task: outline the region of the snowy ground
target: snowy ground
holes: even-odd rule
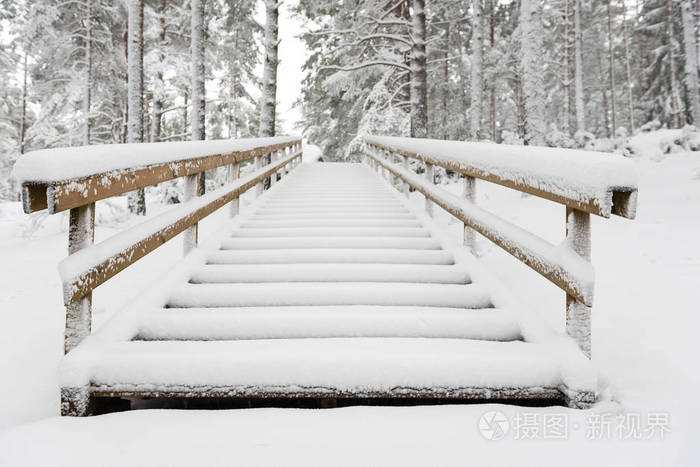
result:
[[[593,358],[601,372],[607,400],[591,411],[572,411],[558,407],[537,409],[495,405],[386,408],[369,407],[317,410],[261,409],[222,411],[140,411],[81,419],[59,418],[55,371],[61,354],[63,321],[59,276],[55,266],[65,254],[67,218],[53,215],[34,231],[17,203],[0,205],[0,323],[0,465],[135,465],[328,464],[499,465],[518,463],[522,465],[699,465],[700,403],[695,395],[700,379],[697,371],[699,308],[690,291],[700,283],[700,154],[676,153],[636,160],[640,175],[640,197],[637,221],[593,219],[593,261],[598,275],[593,321]],[[563,328],[564,294],[528,268],[484,241],[479,248],[487,266],[554,326]],[[480,204],[552,241],[560,241],[564,232],[564,208],[551,203],[482,183],[478,185]],[[100,288],[94,296],[97,325],[172,264],[180,253],[181,243],[177,238]],[[122,219],[103,203],[98,206],[98,241],[134,219]],[[494,442],[489,425],[479,425],[484,413],[500,411],[510,427],[503,439]],[[215,231],[219,214],[203,222],[202,235]],[[566,434],[557,428],[557,420],[569,429]]]

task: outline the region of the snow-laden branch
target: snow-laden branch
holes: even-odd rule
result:
[[[323,66],[319,67],[319,71],[329,70],[338,71],[354,71],[365,68],[375,66],[389,66],[405,70],[410,72],[410,67],[400,63],[382,60],[377,60],[373,61],[361,63],[353,66],[337,66],[333,65]]]

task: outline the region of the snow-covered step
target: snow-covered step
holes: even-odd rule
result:
[[[335,237],[267,237],[257,238],[245,237],[224,239],[221,244],[221,249],[227,250],[254,249],[280,249],[313,248],[317,249],[326,248],[332,248],[337,249],[341,248],[380,249],[405,249],[436,250],[441,249],[440,243],[433,238],[411,237],[348,237],[339,236]]]
[[[341,216],[352,215],[409,215],[414,217],[409,210],[402,208],[378,208],[370,207],[366,208],[354,206],[346,207],[342,209],[338,209],[327,207],[302,207],[298,206],[290,207],[265,207],[263,206],[256,211],[256,215],[286,215],[290,216],[301,215],[323,215],[332,214]]]
[[[396,228],[374,227],[324,227],[322,228],[289,228],[267,229],[237,229],[231,233],[231,237],[252,237],[256,238],[265,237],[319,237],[340,236],[344,237],[349,236],[372,237],[430,237],[430,232],[424,228]]]
[[[214,264],[206,265],[197,269],[190,278],[191,283],[238,283],[285,282],[405,282],[428,283],[465,284],[470,282],[469,274],[462,266],[387,264],[336,264],[329,264]]]
[[[484,286],[476,284],[462,285],[443,284],[351,283],[308,283],[205,284],[183,284],[171,293],[167,302],[168,308],[219,307],[271,306],[357,305],[416,306],[467,308],[491,308],[492,304],[489,292]]]
[[[341,394],[363,396],[383,394],[408,395],[458,395],[495,397],[506,395],[508,390],[522,394],[526,388],[535,388],[540,396],[556,390],[566,382],[572,390],[595,391],[595,376],[584,373],[565,381],[562,369],[567,368],[571,373],[581,366],[576,358],[566,347],[522,342],[500,342],[460,339],[388,338],[325,338],[321,339],[277,339],[221,341],[133,341],[110,344],[91,362],[87,374],[93,391],[147,393],[247,395]]]
[[[335,201],[311,200],[304,202],[285,200],[281,200],[277,201],[269,201],[264,204],[265,207],[301,207],[305,208],[314,207],[331,207],[340,209],[345,208],[359,207],[366,208],[386,208],[405,209],[405,206],[397,201],[364,201],[342,200]]]
[[[512,312],[501,309],[470,309],[419,307],[377,306],[289,306],[283,307],[199,308],[154,310],[142,313],[137,324],[138,333],[135,339],[142,340],[220,340],[343,337],[411,337],[476,339],[506,341],[522,339],[520,328]]]
[[[291,264],[314,263],[356,263],[389,264],[432,264],[449,265],[454,264],[454,257],[452,253],[444,250],[374,249],[327,249],[298,249],[256,250],[221,250],[210,253],[207,258],[207,264]]]
[[[422,227],[421,222],[415,219],[346,219],[288,219],[266,220],[249,220],[242,222],[241,228],[274,228],[297,227]]]
[[[272,213],[267,213],[263,211],[257,212],[249,217],[250,221],[265,220],[314,220],[337,219],[361,220],[370,219],[415,220],[417,218],[408,212],[395,212],[391,211],[383,212],[345,212],[331,211],[315,213],[311,212],[287,212],[282,210]]]

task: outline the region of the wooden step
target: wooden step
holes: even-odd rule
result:
[[[221,340],[352,337],[407,337],[475,339],[504,341],[519,340],[522,336],[517,321],[511,312],[501,309],[476,309],[470,310],[450,308],[382,306],[287,306],[280,307],[198,308],[177,309],[173,308],[146,312],[139,316],[137,340]]]
[[[469,275],[463,267],[455,265],[448,266],[438,265],[376,264],[263,264],[256,263],[252,264],[212,264],[199,267],[190,278],[190,283],[238,283],[287,282],[403,282],[457,284],[468,284],[470,280]]]
[[[170,308],[270,306],[297,306],[366,305],[389,306],[420,306],[466,308],[489,308],[493,307],[488,290],[481,285],[473,284],[466,285],[438,284],[365,283],[284,283],[224,284],[183,284],[171,292],[166,304]]]
[[[354,263],[377,264],[432,264],[449,265],[454,264],[454,258],[452,253],[442,250],[377,249],[336,249],[327,248],[321,249],[231,250],[221,250],[210,253],[207,258],[207,264],[296,264],[319,263]]]

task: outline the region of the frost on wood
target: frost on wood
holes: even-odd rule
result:
[[[369,136],[366,141],[411,154],[428,163],[447,165],[449,169],[486,179],[496,183],[508,182],[596,207],[596,213],[608,218],[615,208],[626,207],[629,211],[614,213],[633,218],[636,201],[637,177],[633,162],[618,155],[554,148],[540,148],[482,143],[467,143],[455,141]],[[615,191],[629,193],[630,199],[612,199]],[[614,201],[620,205],[614,206]]]

